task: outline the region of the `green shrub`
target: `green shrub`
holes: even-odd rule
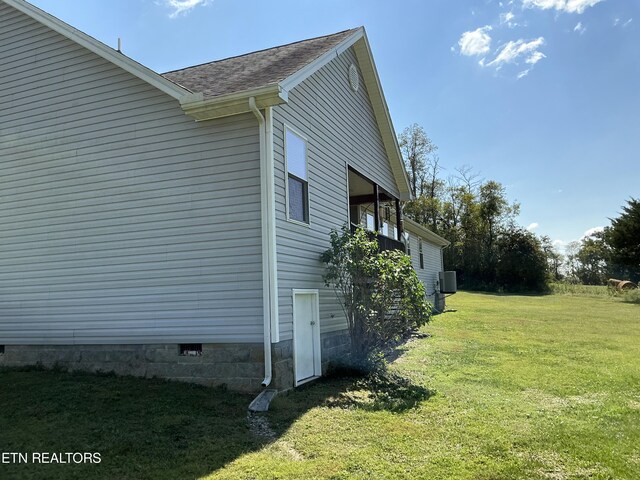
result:
[[[381,353],[414,329],[427,323],[431,315],[431,306],[426,302],[425,289],[412,266],[409,256],[397,250],[379,252],[377,240],[371,238],[360,228],[353,235],[345,225],[341,232],[331,231],[331,247],[321,255],[321,260],[327,265],[323,278],[327,286],[333,287],[343,307],[347,320],[351,343],[351,360],[354,367],[364,370],[373,370],[380,367]]]

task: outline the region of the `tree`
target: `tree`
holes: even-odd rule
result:
[[[521,227],[511,226],[501,232],[497,240],[498,259],[496,267],[496,280],[500,289],[507,291],[542,291],[546,290],[547,270],[547,259],[539,239],[532,233]]]
[[[434,176],[437,176],[438,168],[436,160],[435,165],[435,169],[430,163],[430,157],[438,148],[427,135],[422,127],[415,123],[404,129],[399,136],[399,146],[404,158],[405,163],[409,176],[411,190],[414,197],[422,195],[428,170],[434,170]]]
[[[430,320],[431,308],[425,299],[425,288],[413,268],[409,257],[401,251],[390,251],[378,252],[377,240],[371,238],[360,228],[353,235],[345,225],[341,232],[332,231],[330,235],[331,247],[320,256],[326,267],[323,278],[326,286],[332,286],[343,307],[347,320],[351,343],[351,355],[354,366],[368,370],[375,365],[375,359],[379,353],[413,329],[425,324]]]
[[[631,198],[623,208],[623,211],[618,218],[612,220],[611,227],[606,228],[604,236],[611,249],[611,261],[613,267],[618,266],[622,274],[626,274],[631,281],[640,282],[640,200]]]
[[[519,211],[519,204],[509,202],[504,186],[493,180],[485,180],[469,166],[465,165],[455,169],[456,174],[448,177],[446,181],[440,178],[441,169],[440,160],[436,153],[437,148],[419,125],[414,124],[404,130],[398,139],[409,175],[411,189],[415,199],[405,204],[404,211],[405,215],[449,240],[452,244],[443,252],[446,267],[457,271],[459,284],[470,289],[492,289],[505,288],[498,280],[498,262],[502,254],[501,249],[509,246],[505,239],[518,229],[515,219]],[[560,257],[551,248],[542,251],[543,258],[555,265],[554,272],[558,276]],[[515,276],[509,285],[514,288],[527,289],[527,279],[520,280]],[[529,247],[530,236],[521,236],[511,239]],[[508,264],[517,269],[518,265],[503,261],[501,275],[505,275],[504,266]],[[543,276],[547,275],[549,268],[544,264],[539,266]],[[502,234],[502,242],[497,241]]]
[[[610,248],[606,241],[604,232],[596,232],[591,235],[582,239],[580,247],[575,256],[574,276],[583,284],[588,285],[604,285],[610,275],[611,253]]]

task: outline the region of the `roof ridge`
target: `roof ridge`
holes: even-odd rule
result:
[[[301,43],[335,36],[343,34],[347,32],[354,32],[363,27],[355,27],[357,28],[346,29],[342,31],[330,34],[318,36],[275,46],[249,52],[220,59],[180,68],[160,73],[163,76],[172,73],[217,63],[247,56],[293,45]]]

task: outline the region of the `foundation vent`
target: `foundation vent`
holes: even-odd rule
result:
[[[181,356],[201,356],[203,352],[202,348],[202,344],[179,344],[179,351]]]

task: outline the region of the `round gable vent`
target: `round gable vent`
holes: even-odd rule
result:
[[[351,64],[349,68],[349,82],[351,89],[355,92],[357,92],[359,87],[359,76],[357,68],[354,64]]]

